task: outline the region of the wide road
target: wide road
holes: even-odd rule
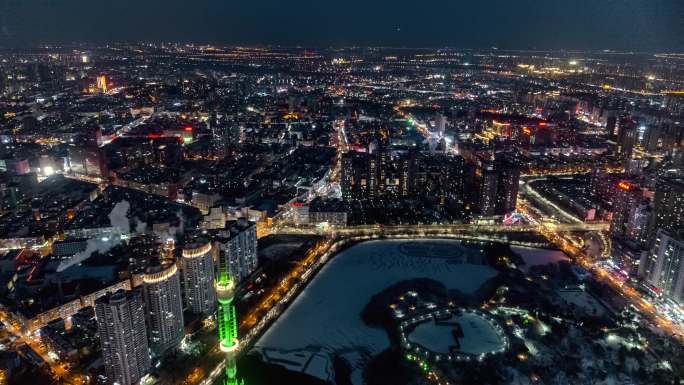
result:
[[[614,278],[612,274],[600,265],[595,264],[593,258],[589,257],[574,241],[565,234],[552,228],[549,227],[541,229],[539,233],[547,238],[550,242],[558,247],[571,257],[580,266],[593,273],[594,279],[606,284],[629,301],[652,326],[672,336],[676,337],[679,341],[684,343],[684,330],[681,326],[659,314],[654,306],[643,299],[639,292],[628,284]],[[518,206],[518,211],[532,218],[536,215],[533,207],[531,207],[529,202],[520,199]]]
[[[423,225],[395,225],[391,226],[379,225],[369,225],[349,226],[322,228],[314,226],[277,226],[269,233],[284,235],[294,235],[298,234],[305,235],[344,236],[377,235],[413,235],[417,236],[456,235],[465,235],[499,233],[539,232],[543,230],[551,229],[557,232],[584,232],[607,231],[609,226],[607,223],[571,223],[565,224],[548,221],[539,224],[521,225],[510,225],[496,224],[492,225],[478,224],[445,224]]]

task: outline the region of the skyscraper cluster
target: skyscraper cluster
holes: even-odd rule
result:
[[[341,157],[341,183],[342,195],[345,201],[395,199],[435,199],[443,206],[448,200],[460,211],[467,209],[471,213],[484,216],[502,215],[515,211],[521,169],[505,157],[473,156],[466,161],[460,156],[441,154],[420,154],[415,151],[391,150],[383,148],[376,148],[373,153],[350,151]]]
[[[641,261],[640,272],[647,282],[659,290],[665,295],[680,303],[684,303],[684,182],[680,178],[670,177],[662,177],[657,182],[653,202],[653,206],[647,232],[649,249]]]
[[[137,384],[150,368],[151,357],[164,355],[168,351],[178,347],[185,335],[183,314],[184,306],[191,313],[203,316],[213,315],[218,306],[218,321],[221,334],[221,347],[227,354],[229,385],[237,384],[233,354],[237,344],[237,319],[233,296],[237,284],[251,273],[257,266],[256,230],[254,223],[244,220],[227,222],[226,228],[203,240],[190,242],[182,249],[180,263],[171,258],[155,259],[144,271],[141,286],[129,291],[122,290],[115,293],[108,293],[96,301],[96,312],[107,376],[110,382],[122,385]]]
[[[416,154],[411,151],[392,153],[386,146],[382,145],[370,152],[348,152],[342,156],[342,180],[341,185],[343,198],[348,201],[355,199],[378,199],[396,197],[409,197],[415,192]]]
[[[469,201],[473,206],[473,210],[480,215],[484,216],[503,215],[515,211],[516,207],[520,175],[520,171],[515,165],[504,160],[484,157],[477,157],[469,169],[470,173],[466,182],[467,190],[470,191]]]

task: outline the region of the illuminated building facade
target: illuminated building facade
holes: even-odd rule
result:
[[[142,296],[138,290],[128,292],[121,290],[114,293],[109,293],[97,300],[95,304],[95,310],[97,318],[98,331],[100,338],[105,369],[109,383],[115,383],[121,385],[132,385],[138,383],[146,374],[150,367],[150,360],[145,321],[145,308]]]
[[[341,162],[341,182],[342,196],[345,201],[365,199],[380,199],[390,197],[407,197],[414,193],[416,166],[416,154],[410,150],[406,153],[392,152],[386,145],[382,144],[375,147],[372,154],[352,151],[343,155]]]
[[[612,218],[610,228],[611,234],[616,235],[624,235],[626,232],[626,227],[630,217],[630,214],[640,201],[642,197],[641,189],[630,182],[622,180],[617,183],[616,193],[613,199]]]
[[[214,268],[214,263],[211,242],[187,245],[182,252],[182,266],[186,305],[191,312],[195,314],[211,314],[215,310],[216,298],[216,290],[214,284],[215,279]]]
[[[368,195],[368,191],[374,191],[376,180],[369,177],[369,168],[373,169],[374,163],[369,166],[370,159],[368,153],[354,152],[348,152],[343,155],[341,161],[341,188],[344,201],[350,201],[364,198]],[[373,159],[374,162],[377,160]]]
[[[661,229],[670,232],[674,232],[684,227],[684,181],[680,178],[666,178],[661,178],[657,181],[655,195],[653,201],[653,210],[649,227],[649,240],[653,241],[658,230]]]
[[[494,162],[488,160],[484,160],[477,165],[476,166],[474,172],[474,191],[476,194],[473,200],[475,202],[477,211],[484,216],[490,216],[495,214],[497,200],[498,182],[498,176],[496,172]]]
[[[465,203],[464,191],[465,173],[465,167],[463,158],[459,156],[449,156],[437,154],[433,154],[428,157],[422,156],[416,161],[414,171],[410,177],[414,180],[409,184],[412,191],[412,195],[429,197],[434,196],[438,196],[440,201],[440,205],[444,205],[448,201],[452,202],[462,209]]]
[[[374,188],[369,189],[369,194],[372,199],[386,194],[388,189],[389,170],[390,154],[389,150],[384,143],[381,143],[371,156],[371,165],[369,170],[371,174],[369,178],[375,181]]]
[[[617,139],[616,153],[625,158],[631,158],[633,153],[634,147],[638,138],[638,131],[636,122],[630,117],[625,117],[620,121]]]
[[[237,220],[226,222],[226,228],[219,231],[218,243],[222,257],[220,259],[221,269],[232,272],[232,276],[237,282],[241,282],[248,277],[256,269],[258,264],[257,245],[256,224],[243,218]]]
[[[631,209],[626,227],[627,236],[636,242],[641,245],[645,245],[647,241],[648,229],[649,222],[652,214],[652,208],[648,201],[643,200]]]
[[[89,130],[87,134],[80,137],[78,141],[69,145],[68,150],[68,156],[70,172],[76,175],[83,176],[101,178],[106,178],[108,174],[105,155],[103,149],[99,147],[102,139],[100,128]]]
[[[107,79],[105,75],[101,75],[97,77],[97,86],[98,90],[102,93],[107,93],[108,89]]]
[[[500,215],[513,212],[516,208],[520,177],[521,173],[519,168],[512,164],[505,163],[500,166],[496,165],[500,170],[498,173],[496,213]]]
[[[143,292],[146,305],[146,317],[148,322],[150,347],[155,353],[160,354],[178,345],[184,337],[184,331],[183,312],[179,274],[175,263],[171,262],[166,264],[148,267],[143,277]]]
[[[660,230],[657,233],[653,247],[645,262],[645,277],[646,281],[662,291],[667,296],[681,304],[684,303],[684,240],[681,233],[675,234]]]
[[[394,178],[392,178],[393,181],[397,181],[395,194],[398,196],[406,198],[414,193],[416,161],[416,157],[414,152],[410,152],[404,156],[398,157],[396,164],[396,168]]]

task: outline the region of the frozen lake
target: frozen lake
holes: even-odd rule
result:
[[[524,264],[521,269],[527,273],[532,266],[544,265],[552,263],[557,263],[563,261],[571,261],[561,250],[541,249],[517,246],[512,246],[511,248],[513,252],[521,256],[525,262],[525,266]]]
[[[466,313],[452,317],[448,322],[459,322],[463,332],[463,337],[459,338],[460,348],[461,352],[478,355],[477,354],[494,352],[502,349],[504,342],[499,334],[490,323],[479,315],[474,313]],[[432,320],[419,324],[415,329],[407,338],[411,341],[421,345],[432,352],[446,354],[450,353],[450,347],[454,345],[455,340],[452,331],[456,328],[452,325],[439,324]]]
[[[326,265],[312,281],[306,289],[256,344],[255,348],[267,358],[291,369],[304,372],[326,380],[333,380],[332,357],[338,355],[345,358],[353,367],[352,381],[357,385],[363,384],[362,369],[372,357],[390,346],[385,330],[367,327],[359,316],[372,296],[399,281],[417,278],[429,278],[442,282],[447,287],[469,293],[475,291],[487,280],[495,276],[497,271],[487,266],[468,262],[480,260],[480,249],[463,246],[459,241],[447,240],[382,240],[362,243],[342,252]]]

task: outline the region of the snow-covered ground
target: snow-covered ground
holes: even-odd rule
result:
[[[301,241],[295,241],[291,242],[281,243],[270,245],[263,249],[258,250],[260,256],[268,259],[272,259],[279,256],[287,256],[301,246],[305,242]]]
[[[332,366],[332,362],[325,353],[321,354],[317,353],[317,349],[313,349],[309,351],[298,349],[295,351],[286,351],[275,349],[262,348],[260,351],[265,361],[282,366],[292,371],[306,373],[312,376],[325,379],[334,377],[334,370]]]
[[[478,355],[477,354],[494,352],[500,350],[504,344],[503,340],[491,324],[479,315],[474,313],[465,313],[452,317],[448,322],[458,322],[462,329],[464,336],[459,338],[460,348],[461,352]],[[409,341],[419,344],[432,352],[449,354],[450,347],[454,345],[454,337],[452,333],[455,327],[451,325],[438,324],[432,320],[418,325],[408,336]]]
[[[463,254],[471,255],[467,260],[477,260],[480,251],[462,246],[459,241],[445,240],[392,240],[364,242],[343,252],[328,263],[290,307],[260,339],[254,349],[273,353],[279,351],[281,360],[284,355],[305,351],[309,354],[324,355],[330,359],[336,354],[345,358],[353,367],[352,380],[355,385],[362,385],[362,369],[372,356],[381,352],[390,345],[385,331],[379,328],[371,328],[365,325],[360,317],[361,312],[372,296],[399,281],[416,278],[429,278],[437,280],[449,287],[468,293],[476,290],[487,280],[495,276],[497,272],[488,266],[464,263]],[[328,370],[311,370],[311,374],[317,373],[320,378],[331,380]],[[438,250],[448,250],[450,258],[445,258]],[[413,256],[409,251],[418,251]],[[327,366],[318,364],[318,368]]]
[[[565,302],[573,304],[584,311],[589,315],[603,316],[608,310],[592,296],[588,293],[580,289],[564,289],[562,290],[557,290],[559,295]]]
[[[512,251],[522,257],[525,262],[521,269],[526,272],[533,266],[544,265],[551,263],[557,263],[564,260],[570,260],[562,251],[547,249],[540,249],[516,246],[511,246]]]

